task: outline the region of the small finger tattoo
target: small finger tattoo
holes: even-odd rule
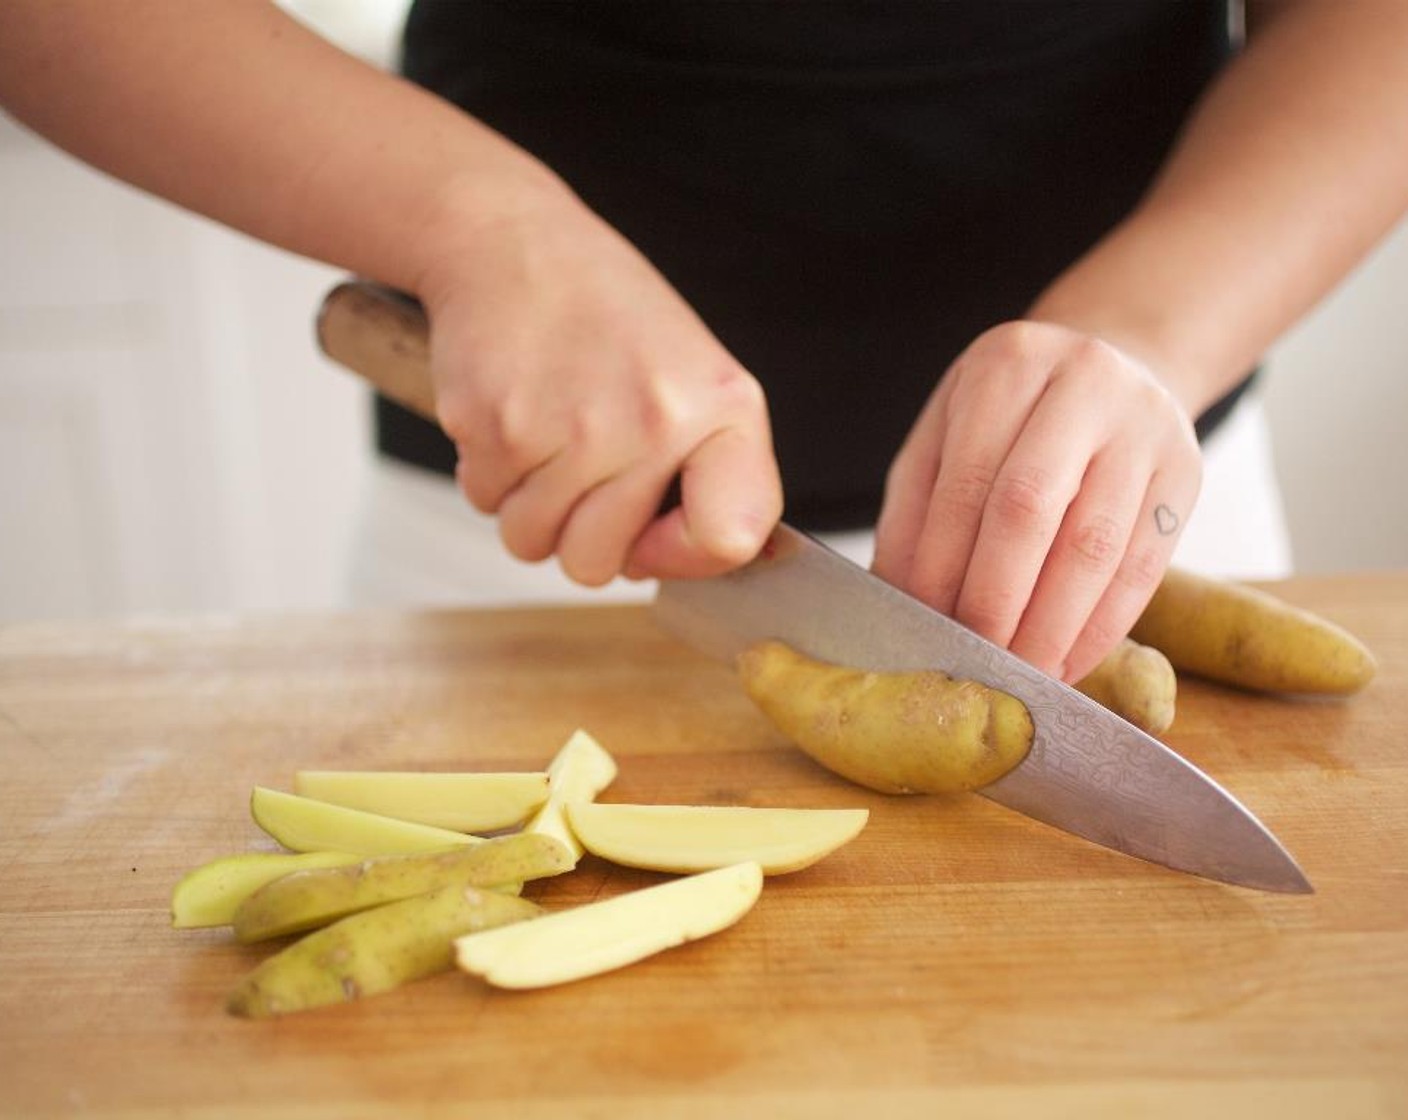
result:
[[[1171,535],[1179,528],[1180,520],[1176,512],[1165,504],[1158,504],[1154,511],[1154,518],[1157,530],[1160,534],[1166,536]]]

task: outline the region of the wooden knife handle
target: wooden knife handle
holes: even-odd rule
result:
[[[316,336],[323,353],[371,383],[388,398],[434,421],[436,415],[433,384],[430,373],[428,321],[419,303],[405,294],[367,281],[353,280],[338,284],[325,298],[317,318]]]

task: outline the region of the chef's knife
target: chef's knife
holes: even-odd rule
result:
[[[1265,890],[1305,893],[1313,889],[1291,856],[1259,820],[1214,781],[1164,745],[1082,695],[857,566],[810,537],[784,524],[775,530],[759,557],[739,570],[710,580],[661,581],[654,608],[659,622],[704,653],[729,661],[752,641],[775,637],[816,658],[870,670],[933,668],[1008,691],[1029,707],[1035,726],[1034,742],[1024,762],[978,793],[1033,818],[1118,851],[1207,878]],[[434,416],[425,319],[416,302],[379,287],[354,280],[330,292],[318,319],[319,343],[329,356],[373,383],[389,397],[426,416]]]

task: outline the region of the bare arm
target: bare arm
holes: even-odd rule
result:
[[[1098,334],[1152,365],[1194,416],[1233,386],[1277,338],[1331,289],[1392,228],[1408,207],[1408,6],[1396,0],[1253,0],[1248,13],[1248,46],[1204,98],[1151,191],[1133,215],[1047,290],[1031,310],[1032,317],[1064,323]]]
[[[439,420],[458,448],[460,486],[479,509],[496,514],[507,549],[526,561],[556,556],[568,575],[589,586],[619,575],[711,575],[751,558],[780,514],[781,492],[762,391],[643,256],[587,209],[549,169],[501,136],[433,96],[337,50],[263,0],[207,0],[199,4],[151,0],[3,0],[0,4],[0,100],[14,115],[81,158],[143,188],[269,242],[414,292],[428,307]],[[682,507],[657,517],[660,500],[676,474],[682,479]]]
[[[1408,208],[1408,5],[1396,0],[1280,0],[1254,9],[1248,46],[1206,93],[1152,188],[1133,214],[1047,288],[1022,323],[1002,324],[976,341],[943,378],[892,468],[877,539],[876,571],[1054,674],[1077,680],[1127,631],[1160,579],[1198,495],[1202,465],[1189,421],[1233,386],[1276,338],[1344,275]]]
[[[0,104],[50,140],[115,176],[276,245],[418,292],[436,251],[425,237],[449,205],[498,215],[519,200],[566,197],[566,188],[522,150],[415,86],[342,53],[264,0],[230,0],[190,5],[161,0],[8,0],[0,6]]]

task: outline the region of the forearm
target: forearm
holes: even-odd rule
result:
[[[1333,287],[1408,208],[1408,5],[1398,0],[1300,1],[1270,5],[1252,29],[1247,48],[1210,89],[1153,187],[1133,214],[1042,294],[1029,315],[1085,330],[1123,348],[1155,369],[1187,411],[1195,416],[1236,382],[1272,342]]]
[[[416,291],[443,250],[436,242],[451,211],[466,225],[500,220],[539,197],[570,198],[569,192],[546,168],[501,137],[428,93],[342,53],[263,0],[222,0],[193,4],[155,0],[8,0],[0,5],[0,103],[21,120],[81,158],[125,180],[275,245]]]

